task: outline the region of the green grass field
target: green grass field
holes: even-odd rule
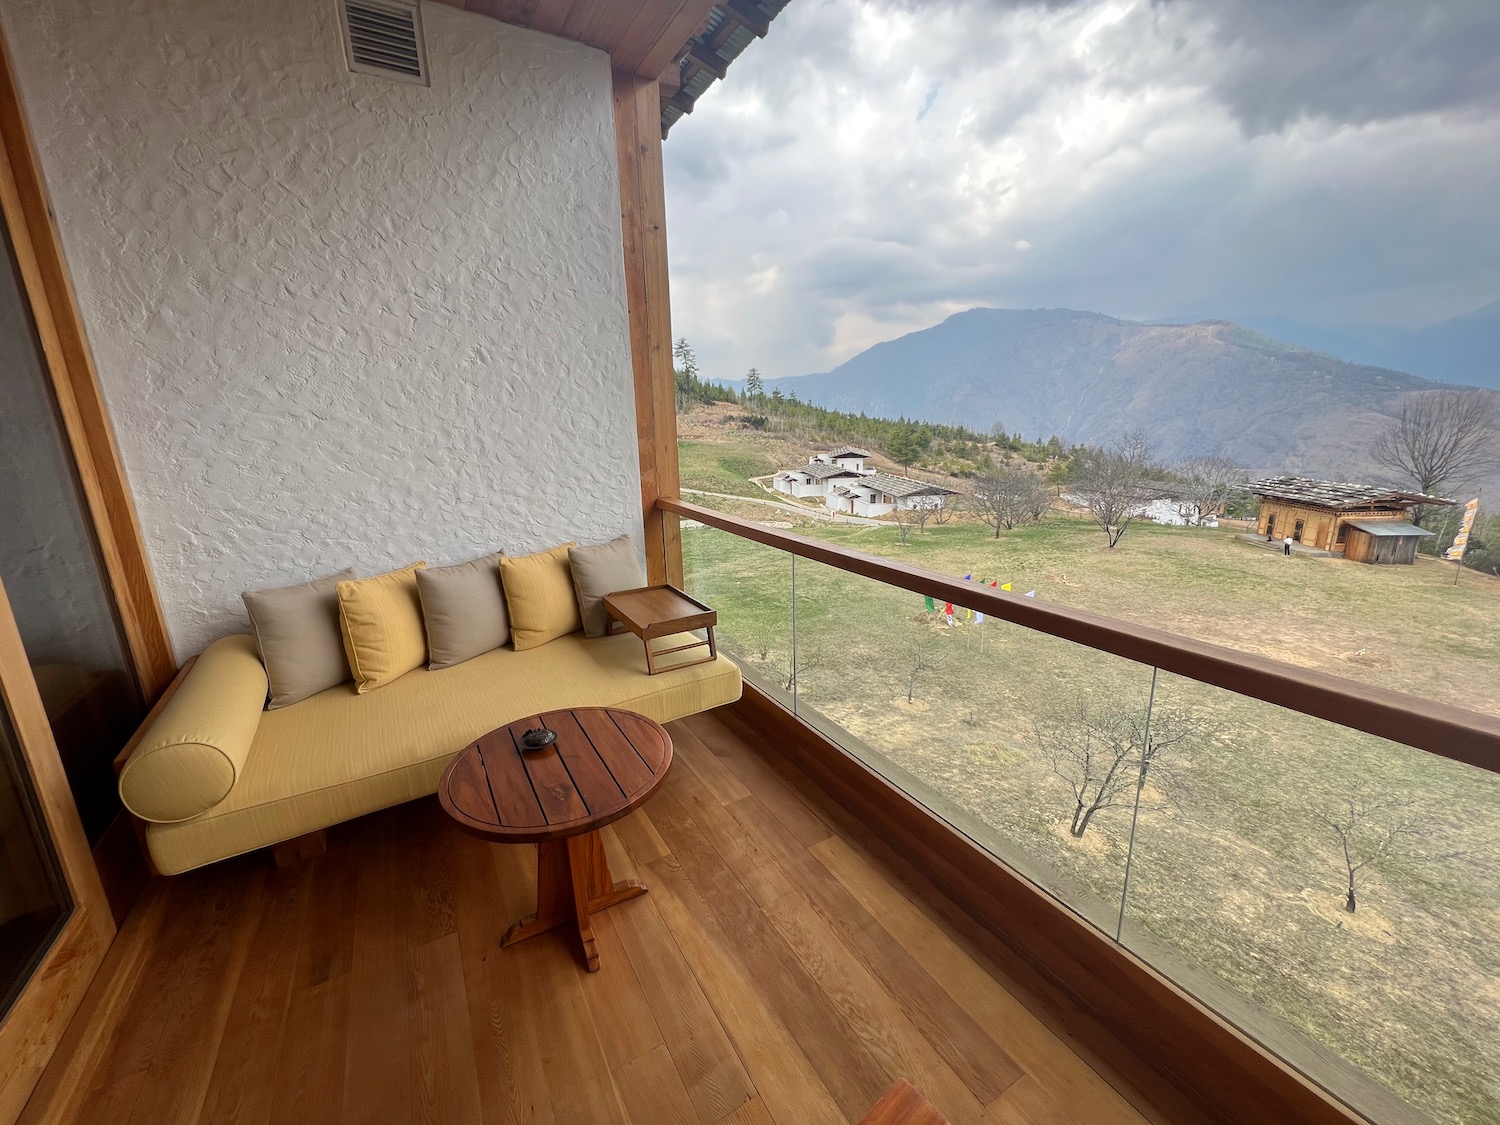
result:
[[[733,445],[710,442],[681,441],[679,445],[679,473],[684,487],[727,494],[763,497],[767,494],[748,478],[773,474],[779,466],[762,452]]]
[[[1197,724],[1199,735],[1166,752],[1143,791],[1123,941],[1374,1113],[1394,1093],[1443,1121],[1500,1121],[1500,777],[1174,676],[1161,676],[1154,692],[1155,721]],[[1072,796],[1041,751],[1032,722],[1080,704],[1145,713],[1153,670],[997,621],[949,629],[924,613],[922,598],[803,560],[796,563],[798,705],[847,732],[848,744],[905,777],[931,801],[1113,936],[1132,819],[1129,802],[1101,811],[1081,840],[1068,834]],[[900,545],[894,528],[800,527],[801,532],[950,574],[1005,581],[1044,598],[1481,710],[1500,712],[1500,581],[1466,573],[1455,590],[1451,566],[1369,567],[1334,559],[1286,559],[1218,531],[1134,525],[1114,552],[1090,523],[1059,517],[994,538],[987,527],[950,523]],[[719,609],[723,644],[752,678],[779,691],[790,672],[792,574],[788,555],[700,526],[683,533],[690,587]],[[1342,910],[1345,875],[1339,842],[1324,820],[1345,806],[1356,781],[1379,798],[1403,801],[1422,833],[1361,874],[1359,911]],[[1347,1074],[1317,1061],[1291,1027],[1351,1062]]]

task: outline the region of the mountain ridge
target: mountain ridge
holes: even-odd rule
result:
[[[1406,372],[1344,360],[1301,344],[1290,343],[1230,320],[1205,320],[1184,324],[1129,321],[1085,310],[975,308],[956,313],[939,324],[874,345],[827,372],[767,380],[766,385],[831,408],[989,429],[997,422],[1028,437],[1057,435],[1068,442],[1101,443],[1137,427],[1149,432],[1162,455],[1171,459],[1207,452],[1225,453],[1253,469],[1317,472],[1370,471],[1369,443],[1405,394],[1444,385]]]

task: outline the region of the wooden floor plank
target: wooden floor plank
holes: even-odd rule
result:
[[[827,1086],[846,1116],[853,1117],[877,1099],[889,1081],[881,1066],[872,1058],[859,1033],[828,1003],[818,1001],[821,993],[816,981],[782,939],[725,859],[720,856],[672,794],[674,778],[653,798],[652,817],[681,867],[725,935],[733,935],[730,947]],[[745,878],[758,877],[758,873],[744,872]]]
[[[274,1096],[269,1119],[272,1125],[302,1125],[307,1122],[335,1122],[341,1120],[345,1077],[345,1041],[348,1030],[351,976],[345,973],[294,994],[288,1010],[276,1072]]]
[[[355,901],[355,936],[351,965],[343,1088],[343,1120],[350,1125],[382,1125],[398,1114],[410,1120],[415,1102],[409,1058],[412,1048],[412,1015],[415,1004],[415,980],[407,933],[413,898],[411,879],[416,873],[401,854],[390,831],[379,831],[368,817],[355,825],[355,850],[363,853]]]
[[[701,1120],[685,1087],[671,1055],[664,1043],[618,1068],[613,1075],[629,1120],[635,1125],[697,1125]]]
[[[614,1072],[666,1044],[652,1010],[651,1002],[636,973],[615,925],[613,912],[603,912],[592,919],[601,963],[601,973],[608,967],[609,975],[591,983],[586,996],[607,1062]]]
[[[795,863],[788,848],[787,859],[749,821],[760,810],[751,797],[739,802],[753,806],[742,810],[746,823],[735,819],[733,807],[718,804],[706,787],[696,787],[692,776],[679,777],[675,794],[686,802],[696,824],[743,882],[777,932],[848,1025],[857,1030],[866,1049],[890,1078],[905,1076],[915,1083],[957,1125],[979,1122],[985,1104],[967,1087],[910,1021],[905,1011],[811,904],[807,887],[787,868]],[[996,1049],[995,1054],[1008,1069],[987,1100],[991,1100],[1020,1073],[1011,1060]]]
[[[458,933],[451,932],[414,950],[415,992],[414,1044],[411,1060],[417,1107],[415,1120],[426,1125],[449,1125],[456,1122],[478,1122],[481,1118],[479,1079],[465,989]]]
[[[835,834],[835,830],[764,758],[747,750],[745,743],[716,717],[694,716],[682,723],[696,734],[705,746],[730,769],[776,818],[779,825],[803,847],[809,847]],[[695,760],[690,753],[689,762]]]
[[[456,920],[483,1121],[537,1125],[553,1125],[538,1041],[527,1024],[535,1016],[526,1009],[518,961],[499,946],[499,939],[511,921],[494,856],[501,847],[461,833],[455,828],[446,834],[455,889]],[[523,850],[533,863],[534,850]]]
[[[684,723],[674,734],[674,751],[678,757],[690,761],[694,770],[721,803],[727,804],[749,797],[751,793],[732,770],[711,751],[699,736],[695,727]]]
[[[758,1098],[749,1102],[719,1122],[718,1125],[777,1125],[776,1119],[772,1117],[764,1103]],[[804,1121],[809,1119],[798,1117],[796,1121]],[[792,1119],[788,1119],[787,1125],[792,1125]]]
[[[814,847],[813,852],[867,909],[880,911],[885,928],[917,959],[952,998],[983,1026],[1005,1029],[1002,1046],[1040,1086],[1091,1121],[1139,1125],[1145,1120],[1124,1098],[955,941],[919,905],[893,887],[889,879],[845,839],[836,837]]]
[[[648,813],[644,807],[612,825],[612,830],[637,864],[646,864],[669,854],[669,850],[650,820]]]
[[[651,893],[597,915],[601,971],[586,973],[576,938],[564,928],[501,950],[500,934],[535,907],[535,848],[493,845],[461,833],[429,798],[332,828],[327,854],[274,874],[264,856],[248,856],[147,886],[81,1010],[96,1013],[97,1025],[66,1037],[46,1082],[73,1084],[60,1114],[31,1121],[125,1123],[479,1122],[512,1125],[624,1125],[625,1121],[832,1125],[859,1119],[896,1077],[910,1077],[953,1121],[1013,1125],[1142,1125],[1143,1117],[971,949],[935,906],[904,886],[833,825],[839,815],[760,756],[770,752],[740,720],[711,715],[672,725],[678,762],[650,803],[603,833],[615,877],[642,877]]]
[[[232,1121],[240,1125],[263,1125],[271,1116],[280,1046],[295,983],[301,923],[311,889],[311,871],[305,864],[270,873],[262,911],[252,943],[254,952],[240,978],[226,1024],[224,1036],[204,1106],[205,1121]]]
[[[848,1120],[796,1040],[765,1003],[765,992],[730,951],[732,944],[673,857],[668,856],[651,864],[653,900],[679,947],[693,964],[698,979],[744,1063],[759,1095],[776,1119],[792,1125],[843,1125]]]
[[[131,1125],[157,1125],[166,1121],[195,1122],[200,1116],[216,1064],[236,988],[243,971],[261,911],[267,870],[237,865],[232,876],[206,884],[210,903],[188,903],[193,884],[180,885],[173,906],[184,913],[204,911],[206,925],[176,951],[176,971],[170,986],[177,1000],[165,1023],[146,1072],[141,1094],[125,1122]]]
[[[612,920],[684,1084],[701,1120],[715,1121],[754,1096],[754,1088],[701,986],[648,896],[615,909]]]
[[[764,829],[770,815],[755,797],[725,808],[748,838],[753,838],[782,865],[799,890],[847,950],[878,981],[921,1035],[962,1080],[982,1105],[991,1102],[1025,1073],[1022,1068],[962,1006],[938,985],[924,967],[883,925],[884,911],[868,911],[811,853],[788,842],[786,838]]]
[[[519,987],[518,1011],[512,1016],[521,1032],[535,1037],[550,1114],[558,1125],[622,1125],[626,1120],[585,994],[598,975],[585,972],[576,937],[563,928],[499,951],[506,971],[514,973]],[[535,849],[500,846],[492,849],[508,911],[513,919],[535,908]]]

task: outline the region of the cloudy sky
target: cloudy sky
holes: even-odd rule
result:
[[[1281,315],[1318,324],[1424,325],[1500,299],[1500,2],[1473,0],[792,0],[786,11],[672,131],[665,148],[675,333],[693,341],[706,374],[734,378],[753,365],[770,377],[826,370],[860,350],[972,306],[1083,308],[1136,319],[1186,314]]]

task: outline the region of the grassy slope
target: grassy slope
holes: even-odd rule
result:
[[[1320,818],[1337,810],[1356,778],[1383,794],[1409,795],[1434,837],[1422,847],[1446,853],[1497,839],[1500,779],[1388,743],[1173,677],[1162,677],[1155,696],[1160,713],[1197,714],[1213,732],[1169,762],[1146,791],[1135,854],[1125,941],[1152,956],[1209,971],[1199,988],[1209,995],[1223,983],[1379,1075],[1394,1089],[1454,1121],[1500,1119],[1500,854],[1492,844],[1445,863],[1396,862],[1366,874],[1361,910],[1352,918],[1339,910],[1342,869],[1335,839]],[[1029,719],[1083,698],[1145,708],[1150,670],[997,622],[951,630],[924,621],[920,598],[812,564],[797,564],[799,654],[815,664],[802,675],[801,698],[991,829],[996,847],[1021,859],[1090,918],[1113,929],[1129,826],[1129,807],[1105,810],[1081,842],[1067,835],[1068,792],[1037,751]],[[833,527],[814,531],[824,538],[943,571],[1013,581],[1017,590],[1408,690],[1500,711],[1500,581],[1467,575],[1454,591],[1450,570],[1430,561],[1409,569],[1364,567],[1336,560],[1286,559],[1215,532],[1137,525],[1112,553],[1097,530],[1082,521],[1057,519],[995,540],[985,528],[950,524],[900,546],[894,531]],[[788,557],[706,528],[684,537],[691,583],[720,609],[724,642],[754,677],[782,679],[790,654]],[[906,680],[915,651],[925,652],[914,704],[906,703]]]

